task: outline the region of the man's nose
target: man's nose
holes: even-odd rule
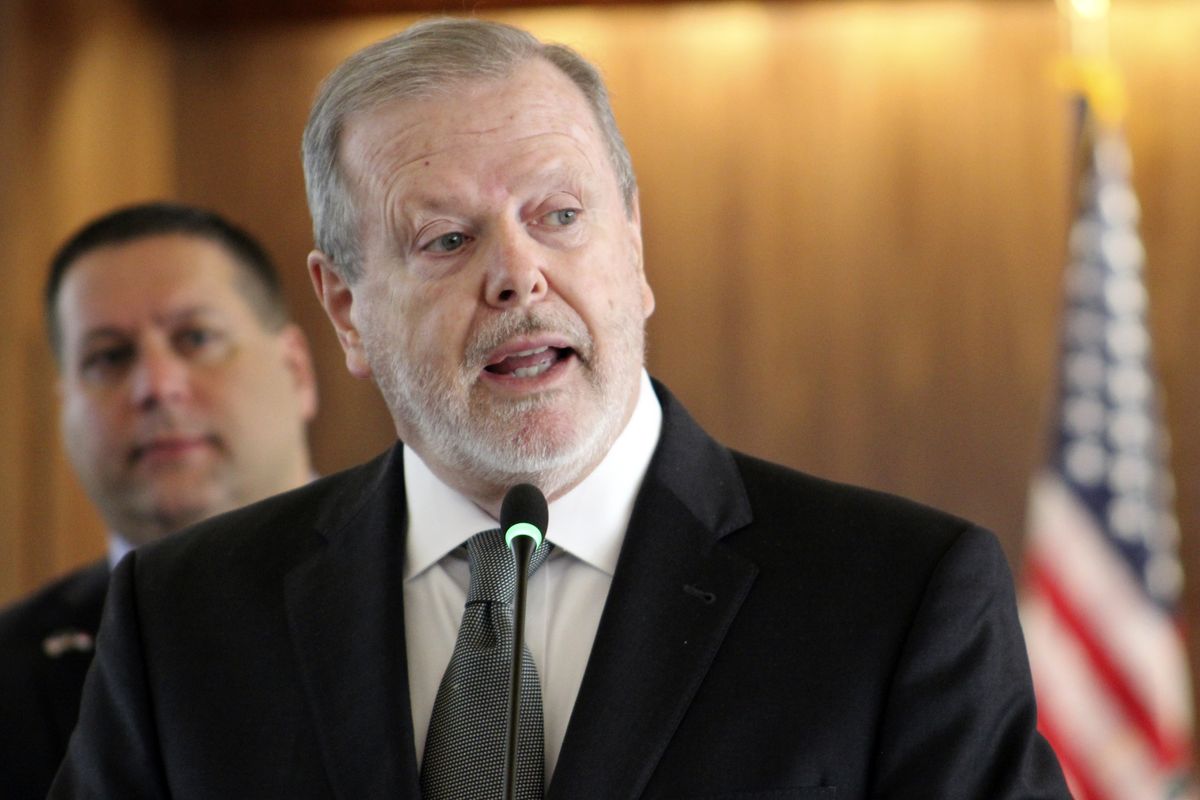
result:
[[[190,373],[187,361],[167,347],[142,347],[137,361],[131,373],[131,394],[133,404],[141,409],[177,402],[186,398],[190,391]]]
[[[488,264],[485,293],[487,303],[498,308],[519,308],[541,300],[548,294],[548,282],[545,274],[547,253],[544,247],[532,237],[526,227],[518,221],[511,221],[500,229],[493,239]]]

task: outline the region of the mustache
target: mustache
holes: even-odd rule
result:
[[[590,362],[594,349],[594,342],[584,323],[575,315],[561,311],[543,310],[531,310],[527,311],[510,310],[483,323],[474,333],[465,351],[465,363],[471,365],[482,364],[489,354],[513,338],[538,334],[553,334],[564,338],[580,360],[586,364]]]

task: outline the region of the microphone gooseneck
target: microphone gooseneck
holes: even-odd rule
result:
[[[548,522],[548,507],[545,497],[538,488],[530,484],[518,484],[510,489],[503,499],[500,517],[500,526],[516,562],[516,587],[513,612],[514,631],[510,678],[509,706],[506,729],[506,754],[504,774],[504,800],[515,800],[519,733],[519,711],[521,695],[521,671],[524,642],[524,628],[527,584],[529,567],[533,553],[542,544]]]

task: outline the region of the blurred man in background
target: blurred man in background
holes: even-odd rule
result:
[[[51,263],[44,299],[48,333],[58,366],[62,432],[66,449],[80,480],[107,526],[108,556],[65,577],[0,614],[0,794],[5,798],[44,798],[72,731],[112,568],[131,548],[159,539],[187,525],[305,483],[312,473],[305,428],[317,409],[316,385],[308,345],[299,327],[289,321],[276,271],[265,251],[250,235],[212,212],[175,204],[156,203],[123,208],[91,222],[63,245]]]

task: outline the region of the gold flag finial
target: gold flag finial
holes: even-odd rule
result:
[[[1066,90],[1081,94],[1087,101],[1097,119],[1108,126],[1118,125],[1126,114],[1127,98],[1123,80],[1109,53],[1109,0],[1058,0],[1058,5],[1066,23],[1070,43],[1069,54],[1059,60],[1055,70],[1055,79],[1059,86]]]

